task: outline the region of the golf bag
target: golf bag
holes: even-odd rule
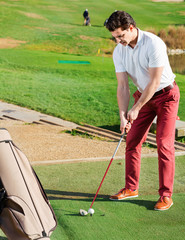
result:
[[[9,240],[24,240],[49,239],[57,224],[55,215],[41,184],[37,176],[25,155],[21,151],[13,142],[10,135],[6,129],[0,129],[0,227]]]
[[[90,17],[87,17],[86,20],[86,26],[90,25]]]

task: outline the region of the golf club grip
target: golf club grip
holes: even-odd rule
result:
[[[92,202],[90,208],[92,208],[94,202],[97,196],[102,184],[104,180],[111,165],[115,155],[119,147],[119,145],[120,145],[123,138],[125,134],[125,132],[121,137],[114,153],[111,159],[104,175],[98,189]]]

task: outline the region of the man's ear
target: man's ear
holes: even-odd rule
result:
[[[129,28],[131,32],[134,28],[134,27],[131,23],[129,27]]]

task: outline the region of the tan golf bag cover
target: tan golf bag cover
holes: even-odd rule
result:
[[[0,203],[1,208],[0,219],[0,227],[9,240],[23,240],[50,239],[51,232],[53,232],[57,225],[55,215],[39,180],[25,155],[18,149],[12,141],[11,137],[6,129],[0,129],[0,182],[1,186],[0,197],[1,202]]]

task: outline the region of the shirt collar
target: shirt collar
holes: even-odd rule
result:
[[[142,31],[138,28],[137,27],[138,33],[138,38],[136,46],[142,45],[143,43],[143,31]]]

